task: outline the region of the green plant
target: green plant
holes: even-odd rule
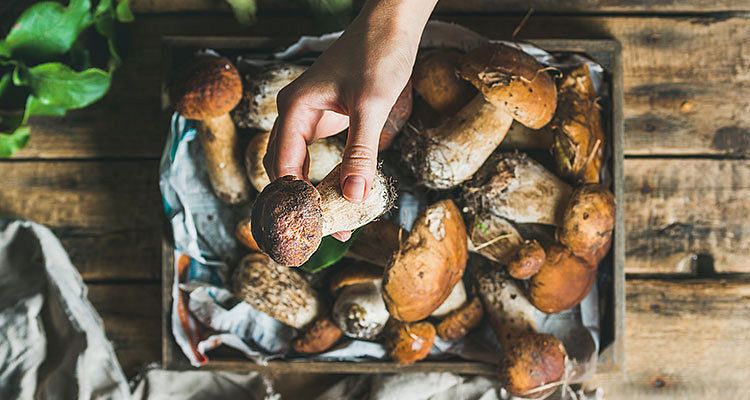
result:
[[[321,30],[337,30],[342,29],[352,20],[353,0],[294,0],[295,2],[303,4],[310,10],[317,22]],[[257,9],[257,0],[225,0],[231,7],[237,21],[243,24],[249,24],[255,21]]]
[[[127,0],[70,0],[67,6],[56,2],[44,1],[33,4],[20,15],[0,44],[0,157],[8,157],[25,146],[29,138],[28,118],[32,116],[63,116],[69,110],[85,107],[102,98],[109,88],[112,74],[121,61],[115,46],[116,23],[134,20]],[[90,35],[96,35],[104,41],[108,56],[103,68],[93,67],[88,46],[92,41]]]

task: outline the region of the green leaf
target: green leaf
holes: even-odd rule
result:
[[[9,86],[11,82],[11,76],[12,76],[11,72],[7,72],[1,77],[0,78],[0,97],[2,97],[6,90]]]
[[[62,107],[68,109],[82,108],[100,99],[108,90],[111,78],[110,74],[97,68],[92,68],[78,72],[63,64],[54,62],[42,64],[29,68],[24,72],[13,75],[30,87],[33,94],[43,105]]]
[[[240,24],[247,25],[255,22],[256,18],[257,6],[255,0],[225,0],[231,7],[235,17]]]
[[[110,69],[116,68],[121,62],[121,58],[116,47],[116,22],[130,22],[135,18],[130,10],[128,0],[119,0],[116,6],[113,7],[113,0],[101,0],[98,4],[94,12],[94,25],[98,33],[106,38],[109,52],[112,59],[110,63]]]
[[[354,231],[351,238],[346,242],[342,242],[330,236],[327,236],[322,239],[319,247],[309,260],[300,267],[303,271],[314,273],[329,267],[341,260],[354,242],[358,235],[358,231]]]
[[[27,99],[27,101],[23,119],[24,124],[28,122],[28,118],[35,116],[64,116],[67,110],[65,107],[53,104],[46,104],[31,94]]]
[[[129,0],[119,0],[116,9],[116,15],[118,21],[124,23],[131,22],[134,20],[134,16],[130,8],[129,4]]]
[[[67,8],[57,2],[39,2],[26,9],[17,20],[4,40],[0,45],[0,54],[6,53],[16,58],[27,58],[33,60],[46,60],[65,53],[69,50],[81,32],[93,23],[90,11],[90,0],[71,0]]]
[[[29,127],[26,125],[22,125],[17,128],[11,133],[0,133],[0,157],[3,158],[9,157],[26,145],[29,139]]]

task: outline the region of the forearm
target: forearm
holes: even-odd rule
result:
[[[404,40],[406,44],[415,48],[415,52],[425,26],[438,0],[367,0],[356,20],[365,26],[389,30],[400,38]]]

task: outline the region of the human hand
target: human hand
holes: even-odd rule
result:
[[[264,165],[271,180],[287,175],[305,178],[309,157],[307,145],[318,139],[336,134],[349,127],[349,132],[341,166],[340,181],[343,196],[353,203],[361,202],[368,194],[377,168],[377,153],[380,134],[390,111],[410,78],[422,31],[436,0],[383,0],[368,2],[343,35],[323,53],[309,69],[280,92],[277,97],[279,115],[272,131],[264,161]],[[341,240],[349,239],[347,232],[333,235]]]

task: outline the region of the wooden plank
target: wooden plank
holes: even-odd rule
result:
[[[2,181],[0,188],[0,214],[22,217],[50,226],[59,237],[82,275],[86,280],[111,279],[158,279],[160,275],[160,242],[163,217],[157,179],[158,169],[156,161],[121,161],[9,162],[0,162],[0,174]]]
[[[161,324],[160,320],[161,306],[160,285],[156,283],[124,284],[118,283],[100,284],[88,284],[88,297],[104,321],[107,336],[113,344],[119,360],[128,377],[132,377],[147,364],[159,361],[161,341]]]
[[[530,18],[519,38],[617,38],[623,45],[625,96],[626,154],[713,154],[750,155],[750,39],[750,24],[747,19],[597,17],[554,17],[540,16]],[[126,53],[126,62],[116,75],[111,92],[104,101],[88,109],[74,112],[62,120],[42,119],[34,121],[31,143],[17,156],[32,158],[130,157],[158,157],[163,147],[167,121],[161,113],[161,56],[160,37],[164,35],[232,35],[295,36],[316,31],[310,18],[265,16],[252,28],[241,28],[228,16],[202,16],[142,15],[127,27],[123,42],[129,43]],[[445,19],[469,26],[483,34],[497,38],[508,38],[521,17],[450,16]]]
[[[747,219],[750,214],[750,160],[661,159],[625,159],[625,187],[626,273],[692,273],[692,260],[699,255],[711,256],[716,272],[750,272],[750,226]]]
[[[750,387],[750,280],[744,278],[740,280],[707,280],[669,281],[632,279],[627,281],[626,345],[625,369],[623,374],[598,375],[592,385],[604,388],[606,399],[709,399],[746,399]]]
[[[631,13],[635,12],[646,13],[674,13],[689,12],[706,13],[750,10],[750,0],[724,0],[709,2],[698,0],[667,1],[619,0],[573,0],[569,1],[547,0],[441,0],[437,6],[438,12],[495,12],[499,13],[516,12],[525,12],[532,7],[537,12],[563,12],[568,13],[583,12],[606,13]],[[211,11],[229,12],[229,9],[225,2],[217,0],[131,0],[131,8],[138,13],[149,13]],[[288,1],[270,0],[258,0],[258,8],[261,13],[266,12],[299,11],[304,9],[298,5]],[[357,10],[364,0],[356,0]]]

